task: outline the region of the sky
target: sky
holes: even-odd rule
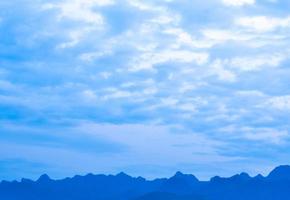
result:
[[[61,178],[78,174],[94,173],[115,174],[122,171],[134,176],[141,176],[151,179],[157,177],[168,177],[179,171],[193,174],[204,181],[215,175],[228,176],[245,171],[253,176],[259,173],[266,175],[277,165],[290,164],[290,67],[290,2],[286,0],[97,0],[14,0],[0,2],[0,180],[12,180],[24,177],[36,179],[45,172],[53,178]]]

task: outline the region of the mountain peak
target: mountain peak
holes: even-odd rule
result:
[[[282,165],[278,167],[277,167],[272,171],[271,171],[267,177],[268,179],[273,180],[290,180],[290,166],[288,165]]]
[[[249,176],[250,175],[244,172],[243,172],[239,174],[237,174],[229,178],[229,180],[234,181],[247,181],[251,179],[251,177]]]
[[[127,177],[125,178],[130,177],[132,177],[127,174],[123,172],[121,172],[117,174],[116,177]]]
[[[46,182],[51,180],[49,176],[46,174],[41,175],[38,179],[37,182]]]
[[[244,172],[243,172],[239,174],[237,174],[228,178],[220,177],[221,176],[216,176],[211,178],[210,181],[211,182],[217,183],[225,181],[229,181],[233,182],[234,180],[234,182],[247,181],[251,179],[251,177],[249,176],[250,175]]]
[[[199,181],[194,175],[190,174],[183,174],[182,172],[178,171],[177,171],[174,176],[173,176],[169,179],[173,180],[171,179],[182,179],[190,182],[192,181],[196,182]]]
[[[210,181],[211,182],[216,182],[216,183],[221,181],[225,179],[226,178],[219,177],[221,176],[215,176],[211,178]]]
[[[182,172],[178,171],[177,171],[174,176],[175,177],[179,177],[184,175]]]
[[[255,176],[254,179],[255,180],[263,180],[265,177],[260,174],[259,174]]]
[[[247,173],[243,172],[239,174],[239,177],[244,180],[247,180],[251,179],[250,175]]]
[[[96,176],[92,173],[89,173],[84,176],[86,177],[92,177]]]
[[[250,177],[248,173],[244,172],[243,172],[239,174],[241,175],[239,176],[244,177]]]

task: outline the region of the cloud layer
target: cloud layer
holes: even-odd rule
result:
[[[206,178],[217,173],[226,175],[245,170],[253,173],[266,171],[274,166],[288,161],[290,96],[289,44],[290,20],[287,1],[253,0],[238,0],[178,1],[100,0],[46,1],[17,0],[12,2],[0,3],[0,46],[0,153],[0,160],[6,168],[0,169],[0,178],[18,178],[22,176],[36,177],[40,172],[47,172],[57,177],[87,172],[112,173],[120,171],[151,177],[170,174],[179,169]],[[6,170],[10,167],[17,168],[17,172]]]

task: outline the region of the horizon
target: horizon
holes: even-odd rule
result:
[[[289,0],[140,0],[14,0],[0,2],[0,180],[13,180],[25,177],[33,179],[44,173],[56,178],[88,173],[101,174],[115,174],[123,171],[129,174],[150,178],[169,176],[177,171],[193,174],[204,181],[217,174],[225,177],[245,171],[250,174],[266,174],[280,164],[290,164],[290,38],[290,5]]]
[[[142,176],[134,175],[129,174],[125,172],[121,172],[114,174],[101,174],[103,173],[97,174],[92,173],[80,174],[76,174],[72,176],[61,177],[57,178],[52,177],[48,174],[45,173],[38,176],[40,177],[33,179],[32,179],[25,177],[19,178],[21,179],[7,180],[0,180],[0,184],[1,183],[4,181],[12,182],[15,181],[20,182],[24,179],[26,179],[31,180],[35,182],[39,180],[39,179],[44,176],[54,181],[64,180],[68,178],[71,179],[78,176],[84,177],[90,175],[97,176],[101,175],[108,176],[116,176],[124,174],[122,175],[128,176],[132,178],[143,178],[147,181],[152,181],[160,179],[169,179],[179,174],[184,175],[191,175],[198,179],[198,181],[205,182],[211,181],[211,179],[216,177],[225,178],[229,178],[233,177],[237,175],[245,174],[249,175],[250,178],[254,178],[260,175],[265,178],[269,176],[271,172],[272,172],[277,169],[282,167],[283,168],[288,168],[290,173],[290,165],[281,165],[277,166],[267,173],[265,174],[260,173],[252,175],[244,171],[234,174],[233,174],[230,176],[220,176],[217,174],[211,177],[208,178],[210,179],[203,180],[205,179],[201,179],[194,174],[181,172],[182,171],[177,171],[173,174],[171,176],[161,177],[155,177],[147,178]]]

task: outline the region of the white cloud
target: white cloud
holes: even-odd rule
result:
[[[107,55],[110,55],[112,52],[109,50],[105,50],[101,52],[93,52],[83,53],[78,57],[82,60],[87,62],[91,62],[96,59],[99,58],[103,57]]]
[[[247,140],[261,142],[276,145],[284,144],[287,139],[288,139],[290,135],[289,135],[288,131],[284,130],[278,130],[274,128],[262,127],[254,127],[242,126],[242,127],[235,125],[231,125],[220,129],[222,133],[227,133],[228,135],[227,134],[228,139],[245,139]]]
[[[95,92],[89,89],[85,90],[82,92],[82,95],[85,101],[88,102],[95,102],[97,100],[97,96]]]
[[[104,100],[116,99],[123,98],[128,98],[134,96],[135,94],[128,91],[122,90],[120,90],[116,88],[109,88],[105,90],[108,92],[101,97]]]
[[[215,75],[217,76],[219,80],[231,82],[235,82],[237,78],[235,73],[227,69],[225,69],[225,67],[224,63],[220,60],[215,60],[210,66],[210,70],[209,74]]]
[[[196,105],[192,103],[186,103],[182,104],[178,105],[178,106],[177,108],[185,112],[189,112],[194,113],[198,111],[196,110],[198,110]]]
[[[213,29],[208,28],[201,30],[201,31],[204,37],[204,43],[208,45],[213,46],[217,44],[221,44],[230,41],[244,42],[251,41],[252,43],[252,39],[254,38],[254,36],[249,34],[234,30],[228,29]]]
[[[150,70],[154,70],[154,65],[159,64],[165,63],[171,61],[171,62],[190,63],[194,62],[195,63],[199,65],[203,65],[204,64],[208,61],[208,57],[209,57],[207,53],[200,53],[183,50],[167,50],[167,51],[147,53],[142,54],[140,58],[135,58],[132,64],[131,63],[130,71]]]
[[[262,105],[267,107],[269,106],[276,109],[283,111],[287,110],[288,112],[290,109],[290,95],[284,95],[286,96],[282,96],[272,97],[270,98]]]
[[[179,101],[180,100],[170,97],[166,98],[162,98],[160,104],[165,107],[168,106],[176,106]]]
[[[255,31],[260,32],[264,32],[273,31],[278,28],[286,28],[290,26],[290,17],[282,18],[271,17],[265,16],[255,16],[253,17],[245,17],[237,18],[235,22],[238,25],[249,29]]]
[[[73,47],[80,43],[81,40],[88,34],[95,31],[95,32],[103,30],[105,25],[105,19],[99,11],[94,8],[97,6],[106,6],[114,4],[114,1],[108,0],[75,0],[69,1],[66,0],[55,3],[48,3],[43,5],[42,8],[44,10],[57,10],[58,12],[56,16],[57,20],[55,23],[60,23],[64,21],[74,21],[80,23],[74,27],[70,26],[62,31],[61,29],[61,33],[66,34],[69,41],[65,41],[57,45],[56,49],[64,49]]]
[[[255,0],[222,0],[223,4],[227,5],[228,6],[238,6],[251,5],[255,4]]]
[[[84,38],[85,34],[91,31],[93,29],[89,28],[84,28],[81,30],[73,30],[68,32],[67,36],[69,39],[69,41],[67,41],[63,42],[58,45],[57,45],[56,49],[64,49],[73,47],[80,43],[83,38]]]
[[[205,85],[205,83],[201,82],[196,83],[194,82],[195,83],[189,82],[183,82],[180,87],[179,90],[180,93],[184,93],[192,91],[200,87]]]
[[[203,39],[199,38],[199,39],[196,38],[191,34],[180,28],[168,28],[163,31],[165,34],[172,35],[176,37],[175,43],[172,45],[176,48],[179,48],[183,46],[188,46],[194,48],[209,48],[213,46],[213,42],[206,40],[208,39]]]
[[[145,87],[137,91],[133,91],[121,89],[115,87],[105,88],[103,93],[101,95],[101,99],[105,101],[117,99],[130,99],[131,102],[138,101],[142,101],[153,95],[158,92],[158,89],[154,86],[147,86],[149,87]]]
[[[101,72],[100,74],[102,78],[107,79],[112,75],[112,73],[104,71],[105,72]]]
[[[58,17],[60,20],[64,18],[65,19],[75,20],[78,21],[82,21],[99,25],[103,24],[103,18],[101,14],[97,12],[93,11],[93,7],[97,5],[101,6],[103,5],[107,5],[113,3],[112,1],[108,1],[80,0],[75,0],[71,1],[63,1],[59,3],[51,4],[53,3],[43,5],[43,9],[59,9],[60,11]]]
[[[246,133],[244,133],[244,138],[249,140],[266,142],[267,143],[278,144],[276,145],[282,144],[285,140],[285,139],[289,138],[289,133],[286,131],[281,131],[273,129],[268,128],[262,129],[249,128],[245,128],[242,130]]]
[[[242,91],[238,91],[237,90],[236,95],[242,96],[246,96],[259,97],[266,97],[266,96],[262,91],[254,90],[240,90]]]
[[[135,0],[127,0],[128,4],[135,7],[143,11],[155,11],[162,12],[166,10],[165,8],[155,5],[151,4],[147,2],[146,4],[145,1]]]
[[[181,17],[178,15],[160,14],[162,15],[155,17],[157,18],[154,18],[151,20],[150,21],[155,24],[161,24],[161,25],[165,24],[169,24],[173,23],[174,24],[178,24],[180,20]]]
[[[281,63],[281,62],[285,60],[286,57],[284,55],[275,53],[277,54],[269,55],[260,55],[249,57],[241,57],[231,58],[233,59],[229,60],[228,65],[242,71],[253,71],[260,70],[267,67],[278,67]]]

